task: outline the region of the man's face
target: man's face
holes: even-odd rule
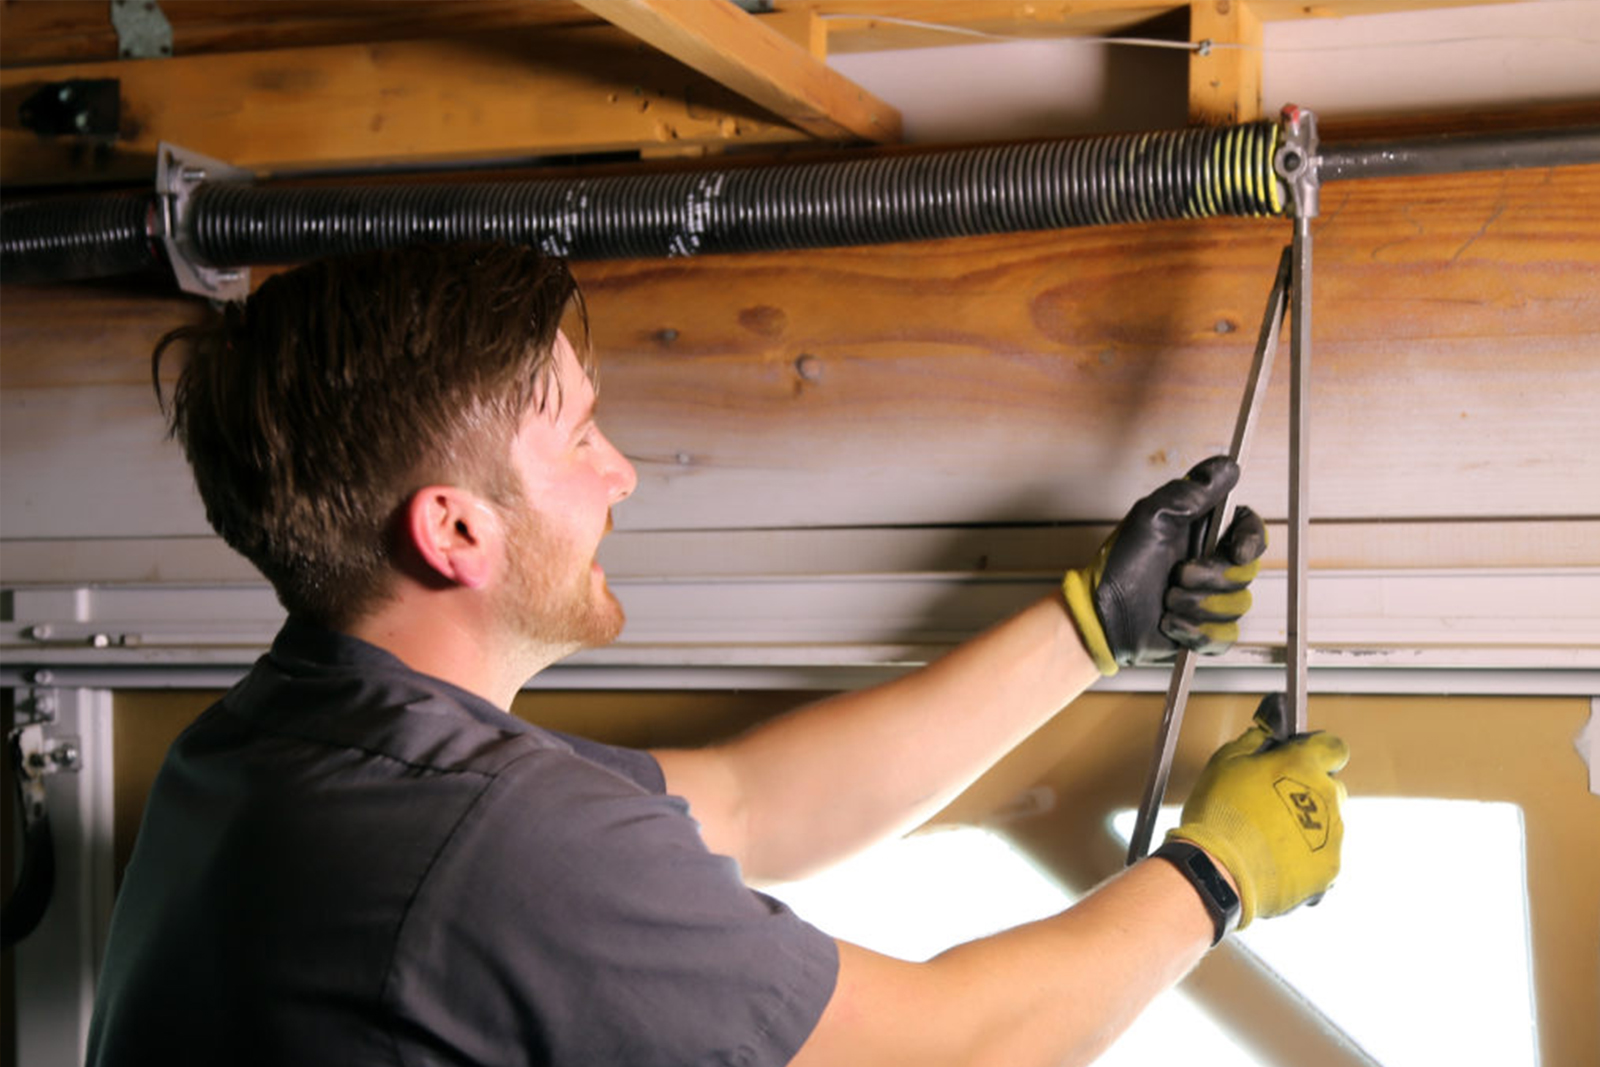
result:
[[[557,337],[553,388],[543,410],[529,408],[511,445],[511,467],[520,477],[524,499],[505,510],[507,580],[500,588],[498,608],[502,623],[511,631],[558,655],[611,642],[621,631],[625,617],[595,558],[600,541],[610,527],[610,507],[631,494],[638,480],[634,468],[601,433],[595,421],[595,391],[564,334]]]

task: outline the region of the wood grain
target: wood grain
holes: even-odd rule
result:
[[[662,0],[578,0],[584,7],[659,50],[819,138],[840,141],[894,142],[900,138],[901,120],[897,110],[828,67],[824,59],[785,37],[766,23],[730,4],[685,4]]]
[[[0,177],[6,184],[45,184],[149,178],[156,146],[162,140],[262,173],[445,162],[512,163],[549,155],[601,153],[649,145],[742,144],[802,141],[810,138],[757,106],[610,26],[550,35],[524,30],[490,35],[116,62],[0,70],[0,92],[18,103],[41,83],[76,78],[117,78],[121,81],[122,123],[119,138],[99,154],[9,125],[0,130]]]
[[[174,55],[183,56],[348,43],[432,38],[444,35],[595,24],[594,17],[566,0],[413,0],[398,4],[380,0],[162,0],[161,9],[172,27]],[[117,35],[105,5],[74,0],[6,0],[0,7],[0,63],[7,67],[119,59]]]
[[[1206,42],[1223,47],[1192,53],[1189,59],[1189,117],[1192,124],[1229,125],[1253,121],[1261,117],[1262,32],[1260,19],[1246,0],[1196,0],[1190,7],[1190,40],[1197,43]]]
[[[1138,495],[1227,444],[1285,222],[1210,220],[805,252],[579,264],[601,355],[602,420],[640,470],[641,488],[616,514],[620,530],[714,530],[1115,521]],[[1538,521],[1600,516],[1600,427],[1592,413],[1600,388],[1600,222],[1589,207],[1600,194],[1600,166],[1342,184],[1327,188],[1316,234],[1311,513],[1317,523],[1495,523],[1485,563],[1505,562],[1506,521],[1530,522],[1524,564],[1538,563]],[[160,427],[147,380],[149,343],[195,305],[109,287],[6,288],[0,318],[0,365],[6,537],[204,534],[180,461],[159,461]],[[1286,513],[1286,383],[1277,376],[1240,495],[1275,521]],[[1360,549],[1344,542],[1339,559],[1359,566]]]
[[[173,28],[175,55],[188,55],[372,41],[427,39],[445,35],[537,27],[547,30],[597,23],[595,17],[570,0],[329,0],[162,0],[161,7]],[[1054,37],[1120,33],[1189,6],[1187,0],[1035,0],[1027,3],[1000,3],[995,0],[807,0],[776,0],[776,15],[817,15],[827,23],[829,51],[858,52],[983,42],[984,38],[950,33],[939,26],[1024,37]],[[15,66],[117,59],[117,39],[104,6],[79,0],[5,0],[0,5],[0,65]],[[1501,3],[1505,0],[1339,0],[1310,4],[1300,0],[1250,0],[1251,9],[1264,20],[1320,18]]]
[[[1227,220],[689,261],[582,265],[603,353],[606,415],[645,479],[628,521],[654,529],[693,515],[707,527],[1115,518],[1142,488],[1226,447],[1277,252],[1288,233],[1284,223]],[[1600,390],[1600,302],[1592,281],[1600,267],[1600,230],[1585,204],[1596,194],[1600,167],[1343,185],[1326,191],[1317,231],[1312,446],[1313,516],[1324,519],[1591,515],[1600,501],[1591,461],[1600,440],[1590,409]],[[1277,375],[1244,488],[1271,517],[1282,517],[1287,470],[1286,381]]]

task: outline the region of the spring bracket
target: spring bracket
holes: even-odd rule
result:
[[[1290,190],[1296,218],[1313,218],[1319,214],[1319,144],[1316,115],[1310,110],[1291,104],[1284,107],[1281,116],[1281,143],[1274,156],[1274,171]]]
[[[249,295],[249,269],[215,267],[202,258],[193,239],[191,221],[194,192],[204,183],[218,180],[250,182],[253,178],[251,172],[225,164],[197,153],[162,142],[158,150],[156,188],[162,214],[161,237],[180,289],[219,301],[240,301]]]

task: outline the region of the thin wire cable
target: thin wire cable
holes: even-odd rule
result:
[[[937,31],[958,35],[1005,41],[1073,41],[1089,43],[1175,49],[1195,51],[1202,47],[1199,43],[1148,38],[1095,36],[1056,36],[996,33],[972,28],[900,17],[838,12],[820,14],[820,18],[826,20],[861,20]]]
[[[819,15],[824,20],[850,20],[883,23],[998,41],[1042,41],[1172,49],[1205,53],[1215,49],[1237,50],[1279,54],[1356,51],[1426,46],[1442,46],[1490,42],[1560,43],[1600,45],[1600,39],[1554,35],[1489,35],[1410,40],[1400,40],[1309,46],[1270,46],[1216,41],[1207,39],[1197,42],[1131,37],[1063,35],[1059,36],[1003,33],[900,17],[838,12]]]

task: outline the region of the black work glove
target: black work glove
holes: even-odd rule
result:
[[[1224,455],[1198,463],[1183,479],[1171,481],[1138,502],[1105,542],[1091,566],[1068,572],[1063,584],[1066,602],[1087,648],[1103,675],[1113,675],[1122,666],[1168,663],[1182,646],[1207,655],[1222,652],[1238,639],[1238,620],[1252,604],[1248,586],[1255,576],[1266,545],[1266,526],[1255,512],[1240,506],[1213,554],[1201,559],[1206,519],[1237,482],[1240,468]]]

